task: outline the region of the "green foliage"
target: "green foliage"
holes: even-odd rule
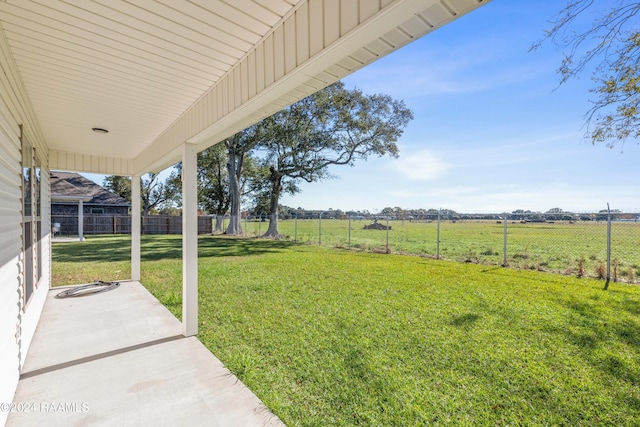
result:
[[[103,183],[103,187],[125,199],[131,202],[131,179],[130,177],[115,175],[109,175],[104,178]]]
[[[297,181],[314,182],[329,178],[328,168],[332,165],[354,165],[356,161],[365,160],[370,156],[397,155],[398,149],[396,142],[413,116],[412,112],[402,102],[384,94],[365,95],[358,89],[347,90],[342,82],[337,82],[301,100],[263,120],[256,126],[260,141],[259,149],[264,151],[263,163],[268,184],[267,190],[270,213],[276,221],[279,198],[282,192],[293,194],[298,191]],[[277,224],[272,223],[266,235],[278,236]]]
[[[270,215],[277,221],[278,202],[282,193],[294,194],[299,191],[298,183],[302,180],[312,182],[329,178],[328,167],[332,165],[352,165],[359,160],[365,160],[370,156],[397,155],[398,150],[396,142],[413,116],[411,111],[401,102],[383,94],[365,95],[359,89],[347,90],[342,82],[337,82],[293,104],[252,126],[228,138],[221,144],[205,150],[199,157],[200,202],[208,211],[223,215],[230,208],[231,219],[227,232],[231,234],[241,234],[241,228],[239,224],[241,200],[245,189],[252,195],[255,212]],[[267,234],[271,236],[277,236],[277,225],[274,220]],[[251,156],[255,150],[260,152],[260,163]]]
[[[243,130],[224,140],[223,144],[226,148],[226,154],[229,202],[230,212],[231,219],[227,228],[226,233],[232,235],[241,234],[240,219],[242,198],[254,190],[252,182],[259,181],[260,176],[258,163],[252,156],[252,152],[259,141],[257,130],[257,124]]]
[[[547,31],[543,41],[549,39],[563,50],[564,57],[558,70],[561,77],[561,84],[572,78],[576,78],[592,66],[592,79],[597,85],[589,91],[597,95],[592,107],[587,113],[587,136],[594,143],[605,143],[612,148],[616,142],[623,142],[628,139],[637,139],[640,135],[640,119],[638,115],[638,105],[640,101],[640,70],[638,64],[640,60],[640,30],[637,24],[637,15],[640,11],[640,2],[624,1],[568,0],[565,6],[552,21],[553,27]],[[542,40],[534,45],[532,49],[540,48]],[[584,22],[592,16],[596,16],[590,23]]]
[[[181,185],[179,173],[174,172],[163,182],[159,182],[158,174],[152,173],[147,174],[141,177],[140,181],[141,195],[141,208],[144,215],[149,215],[152,211],[162,209],[174,207],[175,204],[180,204],[181,194]],[[111,175],[104,177],[103,186],[107,189],[130,201],[131,201],[131,177]]]
[[[595,120],[595,124],[591,132],[591,137],[594,142],[624,141],[630,138],[637,139],[640,135],[640,117],[638,113],[638,105],[640,101],[640,70],[638,64],[640,57],[640,33],[636,31],[627,37],[623,46],[617,50],[618,57],[609,66],[608,72],[602,78],[599,86],[592,91],[600,96],[592,110],[600,112]],[[613,146],[613,142],[609,142],[609,146]]]
[[[223,215],[227,213],[230,204],[229,185],[229,176],[227,166],[228,158],[226,146],[222,143],[208,148],[199,153],[198,158],[198,189],[199,203],[202,209],[212,214]]]
[[[530,271],[520,271],[482,265],[464,264],[413,257],[352,252],[279,241],[201,237],[199,247],[200,340],[251,388],[287,425],[472,426],[604,425],[609,426],[639,426],[640,420],[640,287],[620,284],[606,294],[598,281]],[[143,284],[179,318],[181,285],[180,236],[143,236]],[[54,258],[82,264],[91,259],[91,249],[103,246],[113,249],[115,259],[128,256],[127,237],[101,237],[89,242],[54,245]],[[64,274],[56,261],[53,279]]]

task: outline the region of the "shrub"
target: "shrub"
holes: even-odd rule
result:
[[[480,252],[481,255],[486,256],[495,256],[499,255],[499,253],[489,248],[487,248]]]
[[[615,260],[612,260],[613,271],[612,272],[612,280],[615,282],[619,281],[618,280],[618,268],[620,264],[619,260],[617,259],[613,259]]]
[[[580,278],[583,277],[584,277],[585,273],[585,259],[586,258],[582,257],[577,260],[577,267],[576,276]]]

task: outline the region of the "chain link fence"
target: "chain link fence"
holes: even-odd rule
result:
[[[337,218],[329,213],[318,213],[314,219],[284,219],[279,221],[279,231],[282,239],[309,244],[315,244],[352,250],[407,254],[471,263],[508,266],[514,268],[544,271],[632,283],[640,283],[640,212],[601,212],[544,214],[527,212],[484,214],[462,214],[441,211],[410,218],[397,218],[389,216],[349,216]],[[84,234],[131,234],[131,216],[84,215]],[[180,234],[182,226],[181,216],[154,216],[141,217],[142,234]],[[268,217],[243,218],[243,234],[248,237],[261,236],[268,228]],[[52,215],[52,224],[58,224],[58,235],[77,235],[78,217],[70,215]],[[212,216],[199,216],[198,234],[212,234]],[[228,217],[223,224],[223,230],[228,223]]]
[[[535,270],[634,283],[640,282],[640,213],[604,212],[540,214],[527,212],[488,214],[443,214],[437,213],[420,218],[402,219],[381,216],[336,218],[327,218],[321,214],[314,219],[289,219],[278,221],[281,238],[301,243],[316,244],[352,250],[363,250],[384,253],[401,253],[471,263],[508,266],[514,268]],[[244,235],[249,236],[260,236],[268,229],[268,218],[248,218],[244,220]]]

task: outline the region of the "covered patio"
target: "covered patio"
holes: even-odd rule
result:
[[[118,1],[0,0],[0,227],[0,283],[7,283],[0,293],[0,402],[88,403],[87,413],[11,413],[9,425],[147,424],[266,425],[279,422],[197,341],[198,327],[197,154],[262,119],[485,4],[486,0],[143,0]],[[149,172],[158,172],[181,161],[182,165],[182,319],[179,323],[141,287],[140,221],[132,220],[131,247],[131,281],[112,292],[71,300],[54,300],[51,279],[51,230],[49,170],[130,176],[132,180],[132,219],[141,218],[139,177]],[[7,418],[7,413],[0,412],[0,426]]]
[[[137,281],[127,281],[110,291],[88,296],[60,299],[54,297],[68,288],[57,288],[49,291],[41,319],[24,366],[14,400],[19,406],[9,416],[7,426],[141,425],[274,426],[283,425],[219,360],[194,337],[184,337],[179,321]]]

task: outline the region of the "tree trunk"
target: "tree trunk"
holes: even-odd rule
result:
[[[223,233],[223,227],[224,215],[217,214],[215,220],[215,225],[213,233]]]
[[[278,227],[278,213],[277,208],[274,214],[273,212],[269,215],[270,220],[269,225],[267,230],[263,235],[262,237],[271,237],[276,238],[279,236]]]
[[[229,235],[242,235],[241,218],[241,191],[239,183],[239,172],[241,172],[241,165],[238,164],[240,160],[234,151],[230,149],[228,155],[228,161],[227,165],[229,178],[230,213],[230,221],[227,227],[226,234]]]
[[[278,211],[279,199],[282,188],[282,176],[271,166],[271,175],[270,179],[272,182],[272,189],[270,197],[270,222],[267,230],[262,237],[272,237],[276,238],[279,236],[278,227]]]

